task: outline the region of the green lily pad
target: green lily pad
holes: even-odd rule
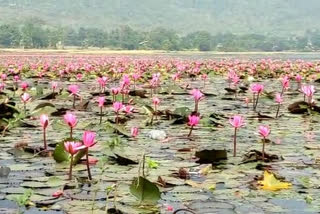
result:
[[[56,177],[50,177],[47,182],[47,185],[50,187],[56,187],[61,186],[66,184],[67,182],[58,177],[54,176]]]
[[[157,203],[157,201],[161,198],[161,194],[158,187],[154,184],[145,178],[141,176],[138,178],[134,178],[134,179],[130,187],[130,191],[132,195],[134,195],[140,202],[149,203],[153,203],[151,204]]]

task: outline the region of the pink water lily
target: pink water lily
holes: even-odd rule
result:
[[[31,100],[31,96],[27,93],[23,93],[23,95],[21,97],[22,102],[25,103],[29,102]]]
[[[104,76],[102,77],[98,77],[97,81],[99,84],[101,91],[102,92],[106,91],[105,90],[106,85],[108,80],[108,77]]]
[[[270,133],[270,128],[267,126],[262,125],[260,126],[259,127],[259,134],[264,138],[268,137]]]
[[[123,106],[122,102],[114,102],[113,105],[113,110],[117,113],[118,113],[123,109],[124,105]]]
[[[26,114],[26,107],[27,101],[28,103],[31,99],[31,96],[27,93],[26,92],[22,94],[21,97],[21,101],[23,102],[24,106],[24,111]]]
[[[96,133],[94,132],[89,131],[85,131],[83,135],[83,136],[82,140],[84,145],[78,148],[81,149],[85,149],[86,151],[86,162],[88,174],[88,179],[91,180],[92,180],[92,178],[89,163],[89,148],[94,146],[96,143],[95,139],[96,137]]]
[[[3,73],[2,72],[1,76],[0,76],[2,81],[6,81],[7,79],[7,74]]]
[[[68,88],[68,89],[70,93],[73,97],[73,108],[75,108],[75,107],[76,96],[79,96],[79,86],[77,85],[70,85]]]
[[[193,89],[193,91],[192,89],[190,93],[193,97],[195,102],[195,105],[194,112],[198,112],[199,105],[199,101],[203,99],[204,98],[204,94],[198,89]]]
[[[64,120],[66,124],[70,127],[70,138],[72,138],[73,134],[73,130],[77,124],[78,121],[77,120],[76,116],[73,114],[69,112],[67,112],[64,116]]]
[[[81,149],[82,143],[78,142],[72,142],[66,141],[68,142],[64,142],[64,148],[66,152],[68,152],[71,156],[70,162],[69,175],[69,180],[73,179],[72,178],[72,170],[74,155]]]
[[[105,102],[105,98],[106,97],[102,96],[98,98],[98,105],[100,109],[100,125],[102,123],[103,109]]]
[[[118,95],[120,93],[121,89],[119,88],[111,88],[112,98],[113,96],[113,101],[114,103],[116,99],[116,95]]]
[[[0,82],[0,92],[4,90],[5,88],[5,83]]]
[[[188,118],[189,122],[188,120],[188,126],[190,126],[190,130],[188,136],[189,137],[191,136],[193,128],[199,124],[200,118],[199,116],[195,115],[189,115]]]
[[[281,96],[284,92],[284,91],[288,89],[290,85],[290,81],[288,76],[284,76],[281,80],[282,88]]]
[[[56,88],[57,90],[58,84],[57,82],[56,82],[51,82],[51,88],[53,93],[55,93]]]
[[[132,127],[131,130],[131,135],[134,139],[135,138],[138,136],[139,132],[139,128],[137,127]]]
[[[105,97],[103,96],[102,96],[98,98],[98,106],[101,108],[105,107],[104,106],[105,101]]]
[[[44,146],[44,150],[47,150],[47,143],[46,134],[46,130],[49,124],[49,119],[47,115],[43,114],[40,117],[40,123],[43,129],[43,136]]]
[[[77,85],[70,85],[68,88],[69,92],[73,95],[78,95],[79,91],[79,86]]]
[[[308,98],[308,102],[311,107],[312,104],[313,96],[315,92],[315,87],[312,85],[305,85],[301,86],[301,91],[303,92],[304,96],[306,96]]]
[[[116,114],[115,123],[118,124],[119,122],[119,114],[122,109],[123,109],[124,105],[123,106],[122,102],[114,102],[113,105],[113,109]]]
[[[235,115],[229,119],[229,123],[235,128],[239,128],[244,126],[245,125],[244,120],[245,119],[241,116],[239,115]]]
[[[276,104],[277,102],[278,104],[276,115],[276,118],[278,118],[278,116],[281,104],[283,103],[283,96],[279,93],[277,93],[275,97]]]
[[[263,139],[262,157],[263,161],[265,160],[265,142],[267,137],[269,136],[270,132],[271,132],[269,127],[268,126],[260,125],[259,128],[258,132],[259,134]]]
[[[152,100],[152,102],[154,106],[154,111],[155,119],[157,119],[157,115],[158,115],[157,109],[160,103],[160,99],[156,97],[153,97]]]
[[[234,127],[234,138],[233,136],[234,151],[233,156],[236,157],[236,148],[237,150],[236,143],[237,143],[236,138],[237,134],[237,130],[245,125],[244,120],[245,119],[241,116],[239,115],[235,115],[229,119],[229,123]]]
[[[28,89],[29,85],[27,82],[22,82],[20,85],[23,91],[26,91]]]
[[[252,90],[253,96],[253,110],[256,110],[257,107],[260,94],[263,92],[264,88],[265,87],[261,84],[252,84],[250,87],[251,92]]]
[[[126,114],[131,114],[133,112],[134,108],[134,107],[130,105],[126,105],[123,109]]]

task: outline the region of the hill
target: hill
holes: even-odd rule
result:
[[[84,27],[95,27],[108,30],[116,28],[122,25],[128,25],[135,29],[146,30],[162,27],[173,29],[183,34],[200,30],[204,30],[214,34],[217,33],[229,32],[242,34],[249,33],[280,35],[291,35],[295,34],[302,35],[307,29],[320,29],[320,23],[315,21],[320,19],[320,0],[314,0],[303,1],[299,0],[0,0],[0,24],[9,23],[20,23],[30,17],[35,17],[50,25],[70,26],[75,28]]]

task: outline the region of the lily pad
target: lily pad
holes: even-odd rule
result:
[[[155,204],[161,198],[160,196],[161,194],[158,187],[154,184],[145,178],[141,176],[139,177],[134,179],[130,187],[130,190],[131,194],[135,196],[140,202],[147,203]]]

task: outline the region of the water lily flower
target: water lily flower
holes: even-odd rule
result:
[[[313,98],[313,96],[315,92],[315,87],[312,85],[304,85],[302,86],[301,87],[301,91],[303,92],[304,96],[307,96],[308,98],[308,102],[310,106],[311,106]]]
[[[74,155],[81,149],[82,143],[78,142],[70,142],[68,141],[64,143],[64,148],[66,152],[68,152],[71,156],[69,172],[69,180],[73,179],[72,178],[72,170]]]
[[[138,73],[134,73],[131,75],[134,83],[134,91],[136,88],[136,82],[141,78],[141,74],[137,72]]]
[[[263,92],[264,88],[265,87],[261,84],[252,84],[250,87],[251,92],[252,90],[253,96],[253,110],[256,110],[256,106],[257,107],[260,94]]]
[[[188,126],[190,126],[190,130],[188,136],[189,137],[191,136],[193,128],[199,124],[200,118],[199,116],[195,115],[189,115],[188,118],[189,122],[188,120]]]
[[[283,103],[283,96],[279,93],[277,93],[275,99],[276,103],[278,103],[277,113],[276,114],[276,118],[278,118],[278,116],[281,104]]]
[[[241,116],[239,115],[235,115],[229,119],[229,123],[234,127],[234,136],[233,140],[234,146],[234,152],[233,154],[235,158],[236,156],[236,142],[237,130],[245,125],[244,120],[245,119]]]
[[[115,123],[118,124],[119,120],[119,114],[122,109],[123,109],[124,105],[123,106],[122,102],[114,102],[113,105],[113,109],[116,114]]]
[[[73,130],[76,126],[78,121],[77,120],[76,116],[73,114],[69,112],[67,112],[64,116],[64,120],[66,124],[70,127],[70,137],[72,140]]]
[[[152,100],[152,102],[154,106],[154,113],[156,120],[157,118],[157,108],[160,103],[160,99],[156,97],[153,97]]]
[[[259,134],[264,138],[268,137],[270,133],[271,132],[269,127],[267,126],[262,125],[260,126],[259,127]]]
[[[174,206],[168,205],[166,207],[166,211],[171,212],[174,210],[173,207]]]
[[[118,113],[123,109],[124,105],[123,106],[122,102],[114,102],[113,105],[113,110],[117,113]]]
[[[1,79],[3,82],[6,81],[7,77],[7,74],[3,73],[2,73],[0,77],[1,77]]]
[[[270,132],[271,132],[269,127],[268,126],[260,125],[259,128],[258,132],[263,139],[262,157],[263,161],[265,160],[265,142],[267,137],[269,136]]]
[[[194,112],[198,112],[198,109],[199,101],[204,98],[204,94],[198,89],[193,89],[193,91],[192,89],[190,93],[193,97],[195,102],[195,105]]]
[[[179,72],[177,72],[173,74],[172,77],[171,77],[174,82],[174,83],[178,81],[181,77],[181,73]]]
[[[0,92],[4,90],[5,88],[5,83],[0,82]]]
[[[46,130],[49,124],[49,119],[47,115],[43,114],[40,117],[40,123],[43,129],[43,134],[44,146],[44,150],[47,150],[47,145],[46,134]]]
[[[71,96],[72,94],[73,98],[73,108],[75,108],[75,104],[76,96],[79,96],[79,86],[77,85],[70,85],[68,88],[68,89],[70,93]]]
[[[28,89],[29,85],[27,82],[22,82],[20,86],[21,86],[22,90],[25,91]]]
[[[101,91],[104,92],[105,90],[105,89],[108,79],[108,77],[104,76],[102,77],[98,77],[97,83],[98,81]]]
[[[118,95],[120,93],[121,89],[119,88],[111,88],[112,98],[113,96],[113,101],[114,103],[116,99],[116,95]]]
[[[131,114],[133,111],[134,109],[135,108],[130,105],[126,105],[123,109],[126,114]]]
[[[62,195],[63,197],[64,192],[62,190],[58,190],[52,194],[52,197],[57,198],[61,197]]]
[[[131,135],[134,139],[135,138],[137,137],[139,133],[139,129],[136,127],[132,127],[131,130]]]
[[[296,82],[300,83],[302,80],[302,76],[299,74],[298,73],[295,77]]]
[[[82,148],[86,149],[86,162],[88,174],[88,179],[91,180],[92,180],[91,171],[90,173],[89,158],[89,148],[94,146],[96,144],[95,140],[96,136],[96,133],[94,132],[89,131],[85,131],[82,138],[83,142],[84,145],[78,148],[82,149]]]
[[[25,93],[27,92],[23,93],[21,97],[21,101],[23,102],[24,106],[24,111],[26,114],[26,103],[30,101],[31,100],[31,96],[27,93]]]
[[[105,97],[103,96],[102,96],[98,98],[98,105],[100,109],[100,125],[102,122],[102,117],[103,109],[105,101]]]
[[[56,88],[57,90],[58,84],[57,82],[56,82],[51,82],[51,88],[53,93],[55,93]]]
[[[76,79],[79,81],[81,81],[83,77],[83,74],[82,73],[78,73],[76,76]]]
[[[290,81],[288,76],[284,76],[281,80],[282,85],[282,89],[281,96],[284,92],[284,91],[288,89],[290,85]]]

